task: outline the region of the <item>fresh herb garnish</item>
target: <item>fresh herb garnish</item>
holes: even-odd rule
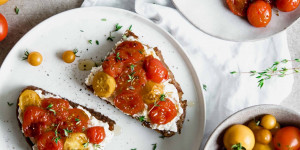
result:
[[[127,80],[127,82],[131,82],[131,85],[135,79],[135,75],[134,77],[135,72],[132,72],[129,76],[128,74],[129,80]]]
[[[152,150],[156,150],[157,146],[156,142],[155,144],[152,144],[153,146]]]
[[[27,50],[24,52],[25,57],[24,55],[22,58],[24,60],[28,59],[29,53]]]
[[[144,54],[143,53],[140,49],[139,52],[140,54]]]
[[[15,9],[15,13],[18,14],[19,14],[19,9],[16,5]]]
[[[73,51],[73,53],[74,53],[76,57],[81,57],[75,54],[79,53],[78,52],[78,49],[76,47]]]
[[[155,100],[154,103],[154,107],[161,106],[159,105],[158,104]]]
[[[62,138],[58,135],[58,131],[57,130],[60,124],[58,124],[55,130],[55,138],[54,136],[52,140],[54,140],[57,145],[58,141]]]
[[[77,118],[75,118],[76,124],[77,126],[81,121],[81,120]]]
[[[94,147],[96,148],[100,148],[102,147],[98,144],[94,144]]]
[[[158,137],[164,139],[166,137],[162,135]]]
[[[51,102],[47,107],[47,109],[49,109],[53,107],[53,104]]]
[[[85,31],[81,30],[79,31],[83,32]]]
[[[237,74],[235,73],[244,74],[250,74],[250,76],[256,76],[254,77],[258,79],[258,87],[261,88],[263,87],[265,81],[271,79],[271,77],[277,76],[278,77],[285,77],[285,76],[300,72],[299,67],[297,68],[291,68],[281,67],[281,69],[277,69],[281,66],[278,65],[283,65],[289,62],[294,62],[292,61],[299,62],[300,62],[300,59],[298,59],[290,60],[284,59],[280,61],[275,61],[272,66],[264,70],[259,72],[254,70],[247,72],[239,72],[233,71],[229,73],[232,74]]]
[[[102,18],[101,21],[107,21],[107,19],[106,18]]]
[[[205,84],[203,84],[203,88],[206,92],[207,90],[207,85]]]
[[[132,27],[132,26],[131,24],[128,30],[131,31]]]
[[[160,101],[165,101],[166,94],[165,96],[165,94],[161,94],[160,97]]]
[[[239,144],[232,145],[231,149],[234,150],[245,150],[247,149],[240,144],[242,143],[237,143]]]
[[[116,54],[116,58],[117,62],[119,60],[121,60],[120,55],[120,53],[118,51]]]
[[[88,40],[88,43],[91,44],[92,44],[92,40]]]
[[[99,41],[97,40],[94,42],[98,45],[99,45]]]
[[[89,141],[85,143],[83,143],[84,148],[86,148],[88,146],[89,142]]]
[[[85,127],[82,127],[82,131],[84,132],[85,131]]]
[[[56,115],[56,111],[54,109],[50,109],[48,110],[54,113],[54,115]]]
[[[134,71],[134,67],[137,66],[132,64],[130,65],[131,71],[132,73]]]
[[[11,106],[15,103],[11,103],[7,102],[8,106]]]
[[[140,116],[139,119],[139,121],[143,122],[145,120],[145,116]]]
[[[130,149],[133,150],[137,150],[135,147],[134,149]]]
[[[64,129],[63,128],[65,136],[67,137],[69,133],[72,133],[72,130]]]
[[[118,24],[120,23],[117,23],[115,27],[115,31],[117,31],[121,29],[123,27]]]
[[[111,35],[112,32],[110,32],[109,37],[108,36],[107,40],[113,41],[113,39],[116,38]]]

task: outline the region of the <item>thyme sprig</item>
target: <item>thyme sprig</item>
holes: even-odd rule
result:
[[[298,73],[300,72],[300,68],[299,67],[291,68],[281,67],[280,69],[280,65],[283,65],[289,62],[300,62],[300,59],[297,59],[291,60],[284,59],[280,61],[275,61],[272,66],[262,71],[258,71],[254,70],[247,72],[241,72],[233,71],[229,73],[232,74],[238,74],[236,73],[243,74],[250,74],[250,76],[255,76],[258,80],[258,87],[261,88],[262,88],[266,80],[268,80],[275,76],[280,77],[285,77],[285,76],[293,74]]]

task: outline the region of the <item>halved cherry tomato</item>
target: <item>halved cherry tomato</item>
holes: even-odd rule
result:
[[[25,110],[23,117],[23,122],[22,126],[24,133],[25,136],[28,137],[33,137],[37,136],[41,134],[49,128],[51,124],[51,120],[47,112],[43,109],[39,107],[35,106],[28,106]]]
[[[105,132],[104,128],[100,126],[93,126],[95,127],[88,128],[87,131],[87,136],[89,140],[89,142],[94,144],[98,144],[103,141],[106,135]]]
[[[300,0],[276,0],[276,5],[279,10],[285,12],[289,12],[295,10],[299,5]]]
[[[4,40],[7,35],[8,31],[8,25],[6,20],[4,16],[0,13],[0,41]]]
[[[164,80],[168,79],[168,71],[162,63],[161,61],[155,58],[151,55],[146,57],[144,63],[144,67],[146,71],[147,78],[152,81],[158,83],[162,82]]]
[[[177,114],[177,112],[176,108],[174,104],[171,100],[167,99],[164,101],[160,101],[156,104],[158,104],[158,106],[153,105],[149,105],[150,113],[149,111],[149,116],[151,120],[152,123],[159,124],[165,124],[169,122],[175,118]]]
[[[243,16],[241,17],[246,16],[247,9],[250,3],[250,0],[226,0],[226,2],[229,8],[235,15],[241,16]]]
[[[282,128],[281,129],[277,131],[274,137],[273,143],[275,148],[278,150],[299,150],[300,146],[300,130],[298,128],[290,126]]]
[[[115,106],[125,113],[132,115],[142,111],[144,108],[144,103],[142,99],[142,96],[140,95],[136,92],[132,90],[128,91],[123,91],[122,93],[115,97],[114,102]]]
[[[139,90],[145,85],[147,81],[146,74],[144,70],[141,66],[141,65],[138,64],[131,67],[129,66],[125,69],[123,71],[120,75],[120,76],[116,78],[117,88],[117,92],[119,92],[125,90],[134,90],[138,91]]]
[[[247,11],[247,16],[249,23],[255,27],[263,27],[267,26],[271,19],[272,15],[272,10],[270,4],[264,1],[256,1],[252,3],[251,3]]]
[[[37,142],[38,150],[62,150],[63,148],[63,143],[62,139],[58,138],[57,137],[57,141],[56,139],[55,132],[51,131],[44,133],[38,137]]]
[[[66,120],[68,116],[69,102],[65,100],[56,98],[47,98],[42,101],[42,108],[43,108],[49,111],[51,117],[53,122],[56,122],[57,125],[59,121],[64,121]]]
[[[119,53],[119,57],[123,59],[121,60],[128,64],[134,64],[139,61],[143,59],[144,58],[144,54],[143,56],[142,52],[144,49],[144,47],[140,42],[136,41],[125,41],[118,45],[118,46],[115,51],[117,53]]]
[[[116,53],[109,55],[106,60],[105,59],[102,65],[103,69],[103,71],[106,73],[115,78],[121,73],[123,68],[124,64],[122,61],[122,59],[118,54],[118,57]]]
[[[87,127],[87,126],[89,118],[86,113],[83,110],[76,108],[72,109],[69,109],[68,111],[69,115],[66,121],[59,127],[60,129],[60,133],[64,132],[61,130],[66,129],[71,130],[73,132],[81,132],[88,128]]]

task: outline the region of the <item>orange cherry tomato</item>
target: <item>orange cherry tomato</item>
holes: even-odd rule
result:
[[[122,93],[115,97],[114,102],[115,106],[125,113],[132,115],[133,115],[139,112],[143,111],[144,107],[144,103],[142,99],[142,96],[140,95],[136,92],[132,90],[128,91],[123,91]]]
[[[249,23],[255,27],[263,27],[267,26],[270,21],[272,16],[272,12],[270,4],[264,1],[256,1],[252,3],[251,3],[247,11],[247,16]]]
[[[51,120],[47,112],[43,109],[39,107],[35,106],[28,106],[25,110],[23,117],[23,122],[22,126],[24,133],[25,136],[28,137],[33,137],[41,135],[41,134],[49,128],[51,124]]]
[[[66,51],[62,54],[62,58],[64,62],[69,63],[75,62],[74,61],[76,57],[76,55],[74,51],[69,50],[67,51]]]
[[[88,128],[87,131],[87,136],[89,140],[89,142],[94,144],[98,144],[103,141],[106,135],[105,132],[104,128],[100,126],[93,126],[95,127]]]
[[[177,114],[177,111],[175,105],[171,100],[167,99],[164,101],[160,101],[156,104],[158,104],[158,106],[152,105],[154,104],[149,105],[150,112],[149,113],[149,118],[150,118],[152,123],[159,124],[165,124],[169,122],[175,118]]]
[[[61,99],[53,98],[47,98],[42,101],[41,107],[47,110],[48,110],[49,113],[51,118],[53,119],[51,120],[57,124],[62,121],[64,121],[66,120],[68,116],[69,102],[65,100]]]
[[[110,55],[109,55],[106,60],[105,59],[102,65],[103,69],[103,71],[106,73],[115,78],[119,76],[122,71],[124,64],[122,61],[122,58],[118,55],[115,53]]]
[[[279,10],[285,12],[289,12],[295,10],[299,5],[300,0],[276,0],[276,5]]]
[[[120,74],[120,76],[116,78],[117,88],[116,87],[117,92],[119,92],[125,90],[133,90],[137,91],[141,89],[146,83],[147,81],[146,74],[144,70],[141,66],[142,65],[137,64],[135,65],[130,67],[129,65],[126,69],[122,70],[124,71]]]
[[[277,131],[274,137],[273,141],[274,147],[278,150],[299,150],[300,146],[300,130],[298,128],[290,126],[282,128],[281,129]]]
[[[29,54],[27,59],[29,63],[30,64],[33,66],[39,66],[42,62],[43,58],[41,54],[38,52],[33,52],[29,53]]]
[[[62,139],[57,138],[57,143],[55,140],[56,136],[55,138],[55,132],[51,131],[44,133],[38,137],[37,142],[38,150],[62,150],[63,148],[63,143]]]
[[[144,51],[144,47],[140,42],[136,41],[125,41],[118,45],[118,46],[115,51],[117,52],[115,53],[119,53],[119,57],[123,59],[121,60],[128,64],[134,64],[139,61],[143,59],[144,58],[144,54],[143,56],[142,51]]]
[[[63,133],[63,131],[61,130],[66,129],[70,130],[74,133],[75,132],[82,132],[86,129],[87,129],[88,122],[89,118],[86,113],[82,110],[77,108],[72,108],[74,109],[69,109],[68,112],[69,115],[66,121],[59,127],[60,129],[60,133]]]
[[[5,17],[0,13],[0,41],[4,40],[7,35],[8,31],[8,25]]]
[[[146,71],[147,78],[152,81],[158,83],[162,82],[162,81],[167,79],[169,78],[168,73],[168,71],[162,63],[161,61],[155,58],[151,55],[146,57],[144,63],[144,67]]]
[[[250,1],[251,0],[226,0],[226,2],[229,8],[235,15],[241,16],[243,16],[241,17],[246,16],[247,9],[249,5]]]

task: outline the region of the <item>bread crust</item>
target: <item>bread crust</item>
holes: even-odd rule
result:
[[[182,129],[186,114],[187,100],[182,100],[182,95],[184,94],[179,83],[176,81],[173,74],[169,68],[166,64],[160,50],[156,47],[155,46],[154,50],[156,54],[160,59],[162,63],[166,68],[168,70],[169,76],[171,80],[170,83],[174,85],[176,88],[178,92],[179,97],[179,101],[183,110],[183,112],[178,121],[176,122],[179,135],[181,133],[181,129]],[[154,130],[160,133],[165,137],[170,137],[176,134],[177,133],[169,130],[164,130],[152,129]],[[129,30],[127,30],[125,34],[126,37],[132,36],[137,39],[139,37]],[[146,121],[142,121],[142,125],[148,128],[153,129],[150,127],[151,123]],[[92,86],[88,86],[86,85],[89,90],[94,93]],[[116,107],[108,101],[99,97],[101,99],[105,101],[114,107]],[[131,116],[133,118],[139,121],[139,117],[135,117]]]
[[[89,112],[90,112],[92,116],[93,116],[97,119],[103,122],[108,123],[109,127],[109,130],[112,131],[114,130],[115,122],[115,121],[104,115],[99,112],[97,112],[94,110],[81,105],[71,101],[65,98],[61,98],[68,101],[71,107],[72,106],[74,108],[78,106],[80,106],[85,109]],[[60,96],[55,94],[54,94],[45,90],[44,89],[33,86],[27,86],[27,87],[23,89],[19,96],[20,98],[21,93],[26,90],[41,90],[42,92],[42,94],[51,94],[55,96]],[[17,118],[19,127],[22,132],[22,125],[18,117],[19,115],[19,110],[18,112],[19,106],[17,105],[16,110]],[[26,139],[26,141],[30,146],[31,148],[34,144],[30,139],[29,137],[25,137],[24,132],[23,135]],[[19,103],[19,99],[18,97],[17,103],[18,105]]]

